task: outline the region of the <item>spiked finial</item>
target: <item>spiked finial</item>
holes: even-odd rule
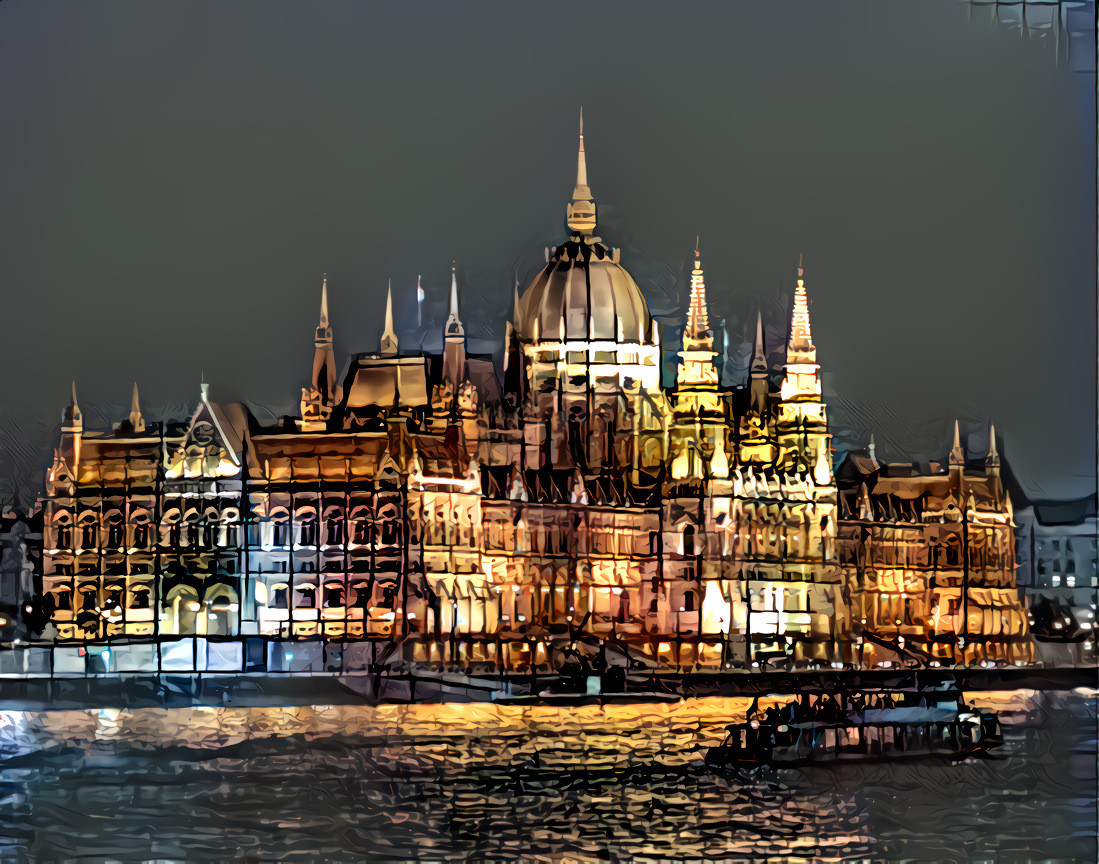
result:
[[[208,401],[208,393],[209,385],[205,378],[204,370],[201,374],[200,389],[200,396],[202,401],[204,402]]]
[[[767,375],[768,371],[768,367],[764,341],[764,335],[762,321],[762,315],[760,311],[757,315],[757,323],[753,349],[751,372],[752,377],[763,377]]]
[[[519,279],[517,271],[516,272],[513,293],[513,321],[517,327],[520,320],[520,306],[519,283]]]
[[[71,400],[70,404],[63,413],[62,427],[66,427],[73,428],[82,426],[82,417],[77,398],[75,380],[73,380],[71,390]]]
[[[990,466],[999,466],[1000,460],[996,440],[996,433],[994,424],[990,424],[989,433],[990,442],[989,451],[986,462]]]
[[[696,237],[694,265],[691,275],[690,295],[687,324],[683,336],[684,350],[696,350],[713,351],[713,336],[709,326],[708,309],[704,277],[699,250],[700,243]]]
[[[870,436],[869,447],[869,454],[870,458],[873,462],[877,463],[876,455],[876,451],[875,438],[872,432]]]
[[[452,264],[452,279],[450,291],[449,308],[449,314],[445,329],[445,336],[448,338],[453,337],[460,338],[464,338],[464,328],[459,316],[458,291],[456,272],[456,265]]]
[[[387,295],[385,316],[383,333],[380,340],[380,354],[389,356],[397,354],[398,350],[398,340],[394,330],[393,321],[391,280],[387,283]]]
[[[133,384],[130,413],[128,418],[132,428],[135,433],[144,431],[145,427],[145,423],[140,410],[139,401],[139,394],[136,380]]]
[[[954,420],[954,431],[952,448],[949,455],[949,463],[953,465],[960,465],[964,464],[966,454],[961,442],[960,429],[959,420]]]
[[[328,327],[328,308],[327,285],[327,277],[325,272],[322,282],[322,294],[320,310],[319,327]]]
[[[588,182],[583,130],[582,106],[580,112],[577,178],[571,201],[567,206],[566,223],[573,232],[590,237],[594,232],[596,224],[596,206]]]

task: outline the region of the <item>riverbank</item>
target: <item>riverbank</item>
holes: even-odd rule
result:
[[[517,701],[595,704],[614,702],[653,702],[681,698],[754,696],[769,693],[792,693],[812,689],[913,686],[931,686],[949,681],[965,691],[1066,690],[1099,687],[1099,672],[1096,668],[1048,669],[1030,667],[983,669],[846,670],[810,670],[791,672],[733,672],[721,674],[632,674],[608,687],[597,677],[579,678],[545,675],[501,678],[464,676],[456,673],[431,675],[279,673],[145,673],[0,679],[0,711],[135,707],[178,708],[200,706],[258,706],[363,705],[393,703],[484,703]]]

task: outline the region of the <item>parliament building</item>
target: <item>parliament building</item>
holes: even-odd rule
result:
[[[722,385],[700,254],[695,249],[686,322],[673,385],[662,383],[663,337],[640,288],[598,230],[581,133],[576,184],[567,207],[568,236],[523,293],[515,292],[501,363],[468,354],[457,277],[453,273],[442,354],[401,351],[389,298],[379,349],[338,364],[324,284],[312,366],[297,417],[265,427],[242,405],[213,402],[204,383],[190,419],[154,423],[143,416],[135,387],[130,414],[110,431],[86,430],[74,390],[45,486],[42,592],[56,642],[84,645],[190,642],[232,646],[262,640],[342,645],[371,642],[386,662],[433,670],[536,672],[611,664],[695,671],[808,666],[1028,663],[1033,656],[1026,609],[1016,585],[1013,518],[995,445],[974,462],[957,433],[942,465],[879,465],[871,447],[835,467],[803,269],[797,272],[782,367],[770,368],[759,322],[750,371],[735,387]]]

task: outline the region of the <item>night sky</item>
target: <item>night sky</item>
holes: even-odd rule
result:
[[[861,446],[874,430],[882,460],[942,458],[957,416],[975,452],[984,452],[990,418],[1022,486],[1035,498],[1079,497],[1095,489],[1095,115],[1092,35],[1053,47],[1051,34],[1025,36],[990,11],[960,2],[545,3],[0,2],[0,165],[0,278],[4,287],[4,385],[0,394],[0,476],[33,499],[74,376],[88,427],[104,428],[126,416],[133,379],[138,380],[147,417],[186,416],[205,372],[215,400],[247,399],[260,417],[293,412],[310,369],[322,273],[327,272],[337,355],[376,349],[387,278],[393,281],[401,348],[438,348],[452,260],[456,263],[472,350],[491,351],[501,338],[516,270],[525,285],[543,262],[543,248],[564,238],[564,206],[574,183],[577,111],[583,106],[590,179],[600,210],[600,236],[617,247],[672,339],[686,303],[690,254],[700,233],[712,314],[728,331],[729,377],[740,374],[757,310],[762,309],[777,364],[797,259],[803,252],[814,328],[838,449]],[[428,295],[417,329],[414,286],[420,273]]]

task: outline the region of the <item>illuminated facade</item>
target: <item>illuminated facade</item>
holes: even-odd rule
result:
[[[925,480],[924,507],[910,516],[874,510],[874,501],[893,493],[887,474],[876,475],[868,509],[853,508],[837,491],[803,270],[798,269],[784,366],[770,370],[759,323],[748,381],[741,387],[722,387],[709,323],[703,267],[696,248],[686,326],[674,386],[661,386],[662,335],[637,284],[598,236],[581,132],[577,182],[566,213],[570,233],[521,297],[516,290],[500,375],[490,360],[468,355],[454,273],[442,355],[401,355],[389,300],[378,353],[354,356],[339,380],[324,285],[310,383],[302,392],[300,417],[263,428],[242,407],[211,402],[204,382],[195,414],[186,423],[146,423],[135,392],[130,417],[109,434],[85,431],[74,391],[45,491],[43,587],[58,640],[304,639],[385,644],[385,657],[432,668],[523,671],[620,666],[714,670],[784,664],[885,662],[887,640],[901,634],[943,662],[975,658],[1024,660],[1029,639],[1014,583],[1010,506],[1003,495],[951,463],[950,474]],[[865,562],[893,537],[924,550],[961,530],[982,551],[980,575],[888,573]],[[1011,622],[980,643],[1010,646],[973,652],[983,621],[974,609],[990,609]],[[957,624],[957,592],[963,592],[968,623]],[[954,500],[967,521],[931,502]],[[957,649],[943,634],[961,634],[971,641]]]

